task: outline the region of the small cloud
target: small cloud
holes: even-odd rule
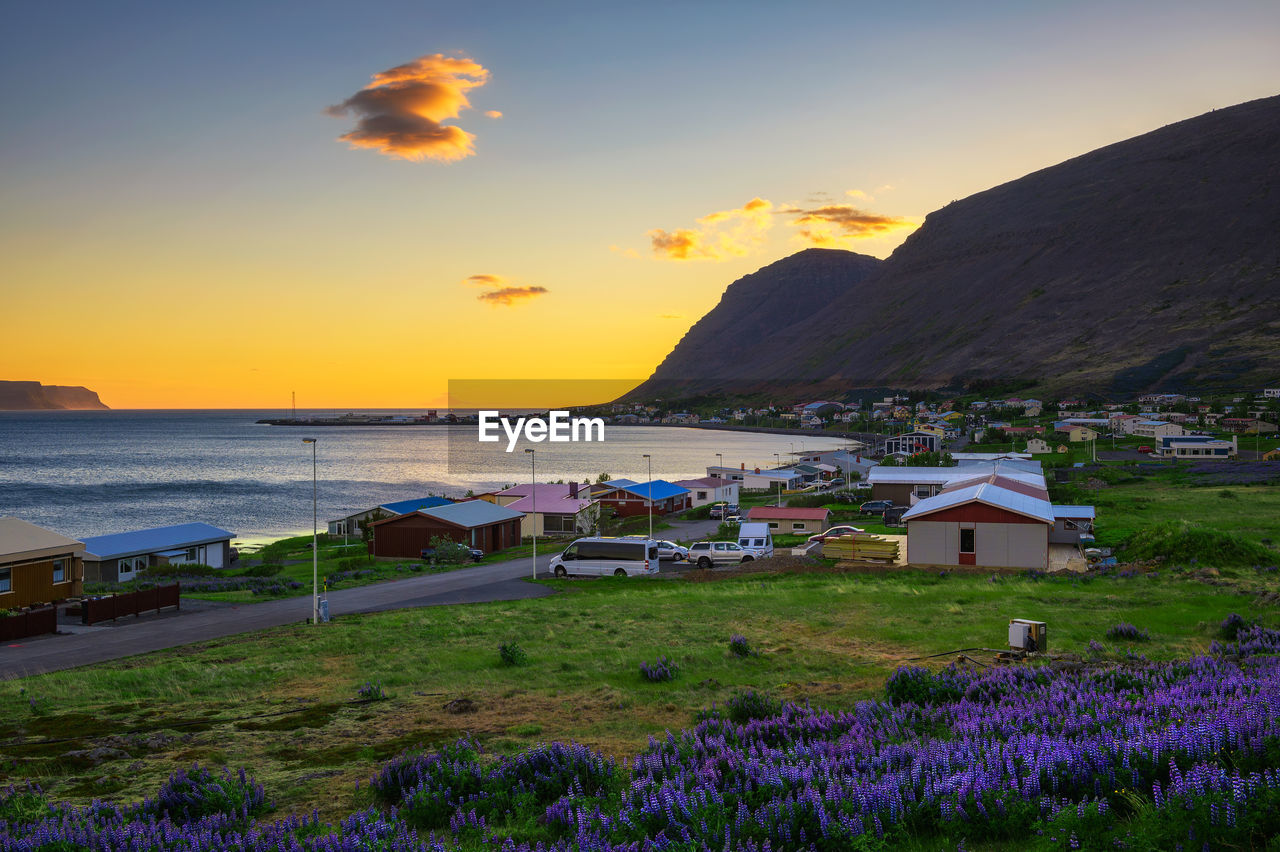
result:
[[[540,286],[519,286],[508,284],[509,280],[504,276],[493,274],[473,274],[462,280],[464,285],[485,287],[489,289],[477,296],[478,300],[489,304],[510,306],[521,300],[526,300],[550,292],[547,288]]]
[[[447,57],[441,54],[423,56],[374,75],[370,84],[341,103],[327,108],[326,113],[336,117],[354,115],[357,119],[355,128],[339,137],[355,148],[372,148],[388,156],[414,161],[429,159],[448,162],[472,156],[474,135],[457,126],[442,124],[472,106],[466,93],[488,82],[489,71],[467,56]]]
[[[609,250],[612,252],[620,254],[629,259],[636,259],[640,256],[638,251],[632,248],[623,248],[617,245],[610,245]]]
[[[874,201],[874,197],[868,193],[858,189],[846,190],[846,195],[861,201],[868,202]]]
[[[547,288],[540,286],[510,286],[480,294],[477,298],[493,305],[504,305],[509,306],[519,301],[529,299],[550,292]]]
[[[792,217],[792,224],[798,228],[800,238],[811,245],[822,247],[835,247],[845,245],[848,241],[876,236],[896,230],[918,227],[918,223],[908,219],[871,213],[847,204],[829,204],[812,208],[803,208],[788,206],[778,209],[780,214]]]
[[[703,259],[720,260],[746,255],[751,249],[764,241],[766,234],[772,225],[772,202],[756,197],[739,208],[710,213],[696,220],[702,228],[679,228],[674,230],[654,229],[648,232],[653,252],[666,259],[681,260]]]
[[[487,117],[493,119],[499,119],[503,117],[503,113],[498,110],[488,110],[483,114]]]
[[[464,284],[483,286],[501,286],[505,284],[506,280],[503,276],[490,274],[474,274],[463,280]]]

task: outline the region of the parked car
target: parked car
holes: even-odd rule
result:
[[[885,511],[893,507],[893,502],[890,500],[874,500],[862,503],[859,507],[859,511],[864,514],[883,515]]]
[[[659,560],[669,560],[684,561],[688,554],[688,549],[672,541],[663,540],[656,542]]]
[[[741,522],[741,516],[735,513],[727,515],[722,519],[722,523],[730,525],[739,525]]]
[[[421,549],[421,559],[433,563],[456,555],[462,557],[457,561],[464,561],[468,559],[474,562],[480,561],[485,555],[483,550],[467,546],[461,543],[454,543],[455,554],[449,553],[447,548],[441,550],[431,547]]]
[[[620,577],[658,573],[659,561],[658,542],[646,539],[589,537],[577,539],[551,560],[550,569],[557,578],[570,575],[603,576],[611,575]]]
[[[753,561],[754,557],[741,546],[735,542],[696,542],[690,546],[687,560],[705,570],[715,565],[736,564]]]
[[[709,516],[712,519],[721,519],[726,512],[727,504],[722,502],[710,505]]]
[[[808,542],[823,541],[833,538],[865,532],[863,529],[849,525],[842,525],[833,527],[821,533],[809,537]]]
[[[902,519],[903,515],[907,512],[910,507],[906,506],[892,506],[884,511],[883,516],[884,526],[901,527],[906,526]]]
[[[1153,453],[1153,448],[1148,445],[1142,445],[1137,447],[1137,452],[1147,454]]]

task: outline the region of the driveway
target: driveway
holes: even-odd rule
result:
[[[309,596],[260,603],[201,608],[196,612],[167,612],[161,615],[91,627],[78,627],[74,634],[37,637],[0,648],[0,680],[62,670],[246,632],[302,622],[310,619],[312,602]],[[532,598],[555,593],[549,588],[524,581],[532,575],[532,559],[524,558],[327,593],[331,616],[415,607]],[[552,553],[540,554],[538,560],[538,574],[545,576]]]

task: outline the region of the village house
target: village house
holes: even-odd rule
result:
[[[760,522],[767,523],[773,533],[810,535],[823,532],[828,528],[830,512],[823,508],[815,508],[759,506],[750,509],[748,513],[748,521],[752,523]]]
[[[536,487],[531,483],[522,484],[491,494],[479,495],[479,498],[522,513],[521,532],[522,537],[550,535],[570,535],[591,533],[597,528],[599,519],[599,503],[590,496],[590,486],[586,483],[538,483]]]
[[[1034,455],[1047,454],[1053,452],[1053,449],[1048,442],[1041,438],[1031,438],[1027,443],[1027,452]]]
[[[1055,423],[1055,432],[1066,437],[1069,442],[1084,442],[1097,440],[1099,433],[1089,426],[1070,424],[1072,423],[1061,422],[1063,423]]]
[[[908,559],[914,565],[966,566],[1048,570],[1050,534],[1055,524],[1053,508],[1044,489],[996,475],[959,481],[935,496],[919,501],[903,515],[908,531]]]
[[[1161,420],[1146,419],[1138,421],[1134,424],[1131,434],[1138,437],[1155,438],[1167,436],[1179,436],[1185,434],[1185,429],[1180,425]]]
[[[231,566],[231,543],[234,533],[203,523],[195,522],[84,538],[84,579],[96,582],[127,582],[149,567],[166,565],[199,564],[220,569]]]
[[[624,517],[647,514],[662,515],[683,510],[691,507],[690,490],[665,480],[655,480],[647,483],[634,483],[626,480],[624,485],[615,480],[604,485],[613,487],[598,493],[597,497],[603,509],[611,509],[618,517]]]
[[[427,508],[451,504],[452,500],[439,496],[428,496],[385,503],[344,517],[327,522],[327,531],[330,536],[362,535],[364,522],[371,518],[375,519],[404,514],[422,508]]]
[[[8,610],[40,603],[51,603],[82,594],[82,567],[83,543],[15,517],[0,518],[0,610]]]
[[[917,430],[900,435],[887,438],[883,450],[885,455],[900,454],[910,455],[922,452],[935,452],[940,451],[942,439],[940,435],[932,431]]]
[[[1212,460],[1228,460],[1237,456],[1236,437],[1228,441],[1209,436],[1177,435],[1160,436],[1153,448],[1153,454],[1162,458]]]
[[[492,554],[520,543],[522,514],[517,511],[482,500],[470,500],[422,509],[374,522],[370,526],[373,533],[368,545],[370,556],[418,559],[434,538],[444,538]]]
[[[676,485],[689,490],[691,505],[695,507],[721,502],[737,505],[739,498],[740,484],[729,479],[711,476],[701,478],[677,481]]]

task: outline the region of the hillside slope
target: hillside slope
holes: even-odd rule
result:
[[[948,205],[934,213],[867,279],[770,336],[740,336],[733,346],[713,347],[696,325],[639,391],[670,384],[706,392],[771,388],[941,387],[995,381],[1022,381],[1065,393],[1125,394],[1151,389],[1248,387],[1277,380],[1280,371],[1280,97],[1271,97],[1199,116],[1089,153]],[[785,293],[788,283],[769,274],[790,257],[751,276],[761,292]],[[715,311],[741,312],[732,287]]]

